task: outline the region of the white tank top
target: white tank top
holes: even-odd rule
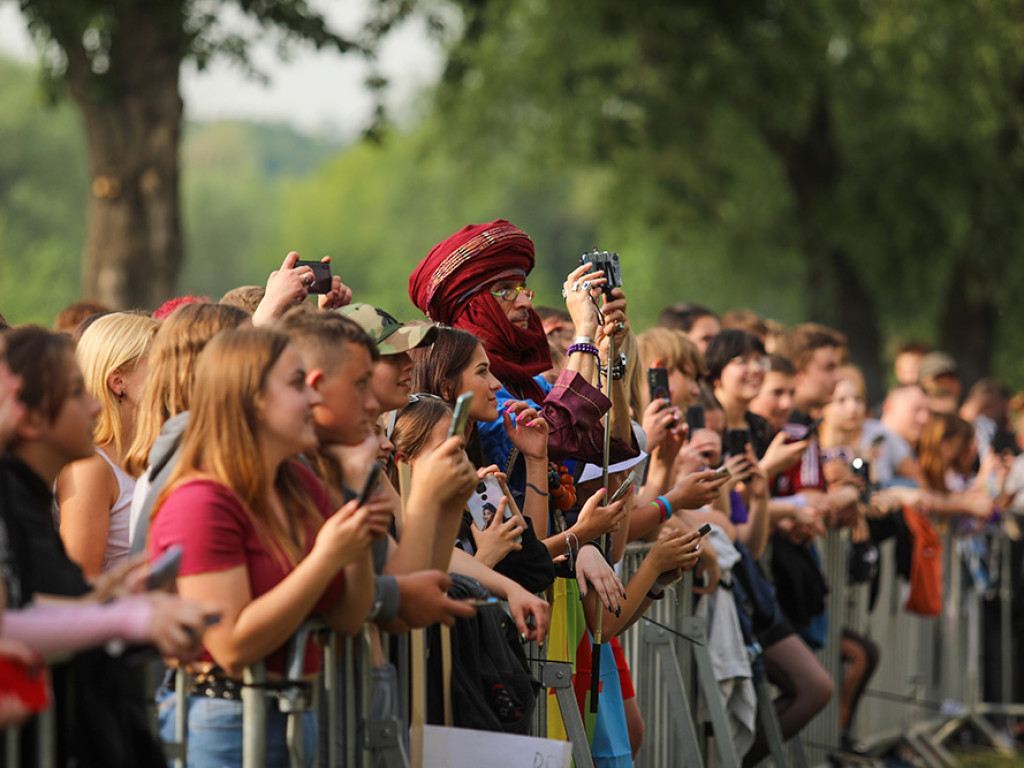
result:
[[[129,554],[130,512],[136,481],[122,469],[116,465],[102,449],[96,448],[96,452],[107,462],[113,472],[118,485],[118,495],[110,512],[107,543],[102,570],[107,571],[125,559]],[[54,521],[59,527],[59,508],[54,497],[53,508]]]
[[[129,546],[130,520],[130,511],[136,480],[121,468],[117,466],[102,449],[96,448],[97,453],[107,461],[115,475],[119,489],[118,496],[110,512],[110,518],[106,551],[102,570],[106,571],[118,564],[128,556]]]

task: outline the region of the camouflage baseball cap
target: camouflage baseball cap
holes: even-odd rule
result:
[[[415,348],[432,344],[436,339],[438,332],[435,326],[425,323],[402,323],[385,311],[366,303],[354,303],[337,310],[340,314],[356,322],[375,342],[381,355],[391,355],[406,352]]]

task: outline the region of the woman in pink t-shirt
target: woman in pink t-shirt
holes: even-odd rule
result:
[[[177,583],[180,594],[221,607],[221,621],[204,635],[202,661],[189,677],[189,766],[241,765],[241,678],[244,668],[265,659],[269,680],[284,673],[284,647],[304,619],[320,613],[336,631],[354,635],[371,608],[373,577],[369,543],[386,531],[386,506],[375,501],[361,508],[353,500],[332,515],[326,492],[310,471],[292,459],[316,445],[311,409],[320,397],[307,385],[304,360],[284,335],[261,329],[226,330],[211,341],[198,360],[190,424],[183,438],[182,455],[161,499],[157,501],[150,529],[149,550],[153,559],[175,543],[184,549]],[[286,764],[284,717],[271,705],[267,725],[267,765]],[[173,697],[164,695],[160,724],[166,737],[173,734]],[[303,673],[310,678],[320,670],[320,653],[310,641]],[[304,732],[315,737],[315,721],[307,716]]]

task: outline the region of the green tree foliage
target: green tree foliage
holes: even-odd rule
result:
[[[280,239],[282,212],[279,200],[282,185],[312,170],[338,151],[338,145],[328,141],[304,136],[284,125],[265,125],[237,122],[189,125],[183,148],[183,224],[191,245],[178,286],[178,293],[196,293],[217,299],[230,289],[245,284],[264,285],[269,272],[278,266],[285,252],[274,247]]]
[[[551,177],[524,166],[512,152],[494,158],[484,172],[445,150],[434,141],[443,127],[429,123],[410,135],[392,134],[380,145],[363,143],[339,155],[313,176],[286,183],[280,197],[283,225],[279,252],[296,249],[309,259],[331,254],[335,272],[356,291],[359,299],[378,303],[400,316],[413,317],[406,284],[412,269],[434,244],[467,224],[507,217],[530,233],[537,243],[538,268],[531,282],[538,288],[538,302],[557,302],[562,281],[583,249],[595,241],[595,219],[588,199],[586,177],[568,174]]]
[[[357,42],[329,29],[322,12],[302,0],[239,0],[229,3],[224,0],[20,0],[20,6],[43,52],[42,64],[53,95],[68,94],[81,112],[88,150],[90,182],[88,188],[82,274],[84,293],[115,306],[152,306],[174,287],[183,259],[179,204],[179,154],[182,125],[182,105],[179,87],[181,62],[193,59],[201,69],[214,56],[225,56],[250,69],[248,50],[252,39],[228,30],[219,17],[229,6],[258,28],[255,37],[275,36],[283,49],[296,42],[371,54],[370,44]],[[387,30],[394,11],[382,3],[373,18],[368,41]]]
[[[0,309],[10,322],[50,323],[58,310],[78,297],[80,251],[84,222],[81,200],[86,183],[84,147],[79,121],[69,106],[50,111],[42,106],[35,72],[0,58]]]
[[[522,149],[524,162],[598,164],[613,176],[601,218],[687,259],[679,259],[679,298],[696,298],[684,285],[704,277],[698,262],[736,288],[720,307],[748,304],[778,316],[780,304],[848,331],[858,361],[876,371],[882,336],[910,332],[930,337],[962,359],[970,376],[980,375],[991,361],[992,344],[1021,349],[1002,329],[1013,326],[1022,275],[1017,214],[1022,192],[1020,140],[1024,66],[1024,21],[1013,3],[943,3],[829,0],[779,2],[622,4],[603,0],[582,5],[564,0],[520,2],[459,2],[466,23],[451,50],[440,104],[462,146],[489,152],[501,144]],[[772,308],[758,304],[756,286],[794,285],[800,288],[798,300],[779,295]]]

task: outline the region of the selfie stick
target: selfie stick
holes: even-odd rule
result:
[[[600,601],[598,601],[597,620],[593,635],[590,710],[592,714],[598,712],[598,703],[600,684],[600,664],[602,648],[602,635],[603,613]],[[612,424],[612,411],[611,406],[605,416],[605,423],[603,449],[603,486],[605,490],[605,502],[608,497],[609,478],[610,436]],[[609,349],[606,381],[608,386],[608,395],[611,399],[611,378],[612,362],[615,358],[614,339],[613,334],[609,339]],[[603,551],[606,560],[611,565],[611,532],[604,534]]]

